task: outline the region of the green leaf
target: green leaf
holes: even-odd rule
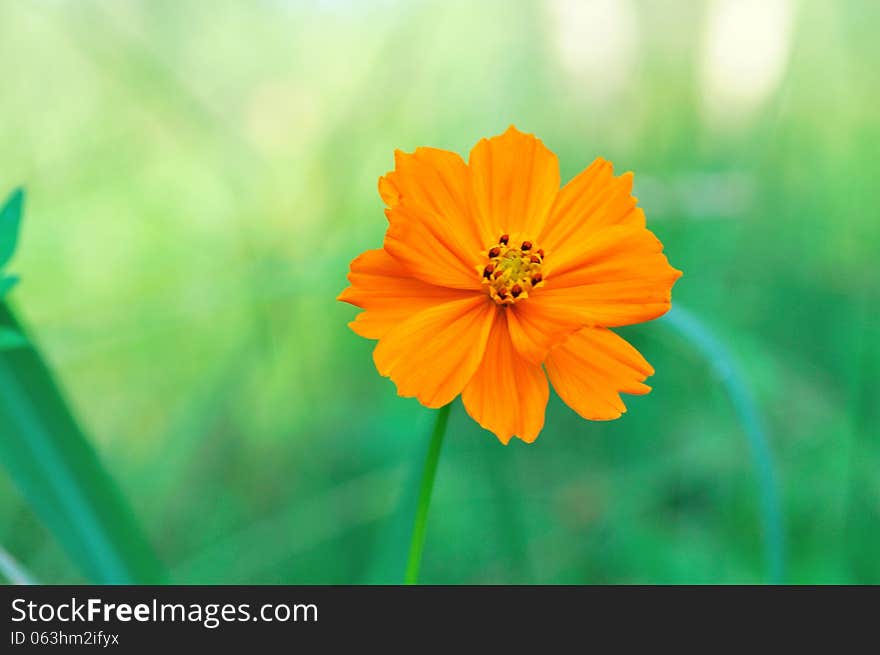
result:
[[[6,327],[0,326],[0,351],[15,348],[21,347],[27,344],[27,341],[23,335],[12,329]]]
[[[15,251],[17,243],[24,200],[24,192],[22,188],[17,188],[10,194],[0,212],[0,270],[8,263]]]
[[[87,577],[95,583],[106,584],[154,583],[162,581],[159,566],[141,530],[118,489],[78,425],[43,359],[31,344],[26,347],[0,351],[0,459],[24,497]],[[25,335],[14,315],[5,304],[0,303],[0,327]]]
[[[0,299],[17,284],[19,280],[18,276],[9,276],[4,278],[0,278]]]
[[[33,585],[38,584],[35,577],[8,552],[0,545],[0,573],[11,585]]]

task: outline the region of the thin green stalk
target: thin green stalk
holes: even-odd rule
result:
[[[731,355],[720,341],[691,313],[678,306],[674,308],[661,320],[680,333],[694,345],[709,363],[724,386],[748,441],[757,475],[759,491],[763,543],[767,565],[767,579],[772,584],[782,584],[785,577],[785,539],[777,476],[769,440],[757,405]]]
[[[435,424],[424,465],[409,554],[405,577],[405,585],[417,585],[425,539],[428,515],[437,467],[450,412],[451,403],[437,410]]]

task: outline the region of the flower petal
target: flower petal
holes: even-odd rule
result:
[[[641,227],[615,226],[599,230],[567,262],[548,256],[545,262],[545,284],[512,308],[509,324],[513,343],[521,355],[533,363],[541,363],[551,349],[572,333],[585,326],[618,326],[650,320],[669,310],[672,285],[681,273],[670,266],[662,252],[662,245],[651,232]]]
[[[415,278],[401,264],[382,249],[368,250],[352,261],[348,278],[352,285],[339,294],[338,299],[364,309],[349,326],[359,335],[371,339],[379,339],[394,327],[413,315],[435,305],[456,300],[473,297],[473,292],[450,289],[429,284]]]
[[[400,203],[401,198],[401,194],[396,185],[389,179],[390,173],[389,174],[380,178],[378,184],[378,189],[380,196],[388,207],[393,207]]]
[[[563,308],[556,308],[532,301],[534,297],[540,297],[540,290],[527,300],[508,308],[508,324],[512,343],[520,355],[532,363],[540,365],[549,351],[569,334],[583,325],[579,316]]]
[[[545,363],[546,370],[555,390],[562,400],[584,418],[591,420],[608,420],[617,418],[627,410],[620,397],[619,392],[641,395],[649,392],[651,388],[642,382],[654,373],[653,369],[637,350],[626,341],[611,331],[603,328],[585,328],[570,336],[566,341],[552,350]]]
[[[512,126],[504,134],[480,141],[470,152],[469,166],[473,195],[474,213],[484,245],[493,245],[501,234],[508,233],[512,239],[534,239],[541,231],[558,192],[560,181],[557,157],[534,135],[521,133]]]
[[[614,178],[612,163],[598,157],[592,164],[569,182],[559,193],[538,241],[549,256],[559,259],[569,258],[566,248],[577,252],[593,233],[611,225],[623,225],[637,227],[645,227],[644,213],[636,206],[637,200],[631,195],[633,178],[632,172]]]
[[[390,225],[385,242],[386,249],[417,277],[428,283],[455,288],[479,288],[480,282],[475,269],[482,260],[485,247],[471,214],[470,201],[470,179],[466,164],[457,153],[431,148],[418,148],[413,154],[395,151],[395,170],[379,179],[379,193],[390,209],[386,210]]]
[[[380,178],[379,187],[380,194],[385,202],[391,207],[402,202],[433,209],[442,214],[454,214],[458,217],[465,217],[469,214],[468,199],[468,188],[469,182],[467,165],[457,153],[440,149],[427,147],[419,147],[412,153],[406,153],[400,150],[395,151],[395,170]]]
[[[478,266],[483,259],[480,251],[469,247],[466,236],[450,227],[442,218],[423,209],[413,208],[403,203],[386,210],[390,224],[384,239],[384,249],[397,260],[414,276],[427,283],[451,288],[476,290],[482,287]]]
[[[662,252],[663,246],[653,233],[641,227],[613,226],[598,231],[576,251],[571,251],[568,259],[561,261],[548,253],[545,263],[545,287],[531,296],[526,302],[540,306],[531,309],[537,313],[569,325],[614,327],[652,320],[669,310],[671,298],[671,288],[682,272],[671,267]]]
[[[478,233],[476,224],[471,215],[470,180],[467,165],[457,153],[435,148],[419,147],[411,154],[395,150],[395,169],[379,180],[379,193],[390,209],[402,203],[412,209],[417,209],[438,218],[445,228],[459,234],[467,248],[477,253],[482,251],[485,245]]]
[[[405,320],[384,335],[374,350],[374,361],[381,375],[391,378],[397,386],[398,394],[407,397],[417,397],[420,402],[429,407],[440,407],[452,401],[462,390],[473,375],[483,357],[489,332],[498,308],[484,295],[477,295],[464,299],[440,304],[422,311]]]
[[[493,432],[503,444],[507,444],[514,435],[528,443],[535,441],[543,426],[545,410],[549,395],[549,388],[546,377],[540,366],[530,363],[521,357],[512,344],[508,327],[509,312],[500,309],[489,336],[482,362],[462,393],[462,399],[468,414],[484,428]]]

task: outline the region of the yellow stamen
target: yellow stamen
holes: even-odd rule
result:
[[[530,291],[544,283],[542,268],[545,252],[541,249],[535,249],[532,241],[523,241],[520,245],[509,246],[509,235],[505,234],[499,238],[498,243],[487,250],[487,262],[478,269],[482,279],[482,283],[487,286],[490,297],[498,304],[507,305],[522,301],[528,297]]]

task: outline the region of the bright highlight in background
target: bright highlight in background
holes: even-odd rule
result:
[[[785,71],[789,54],[795,3],[791,0],[716,0],[710,5],[702,58],[701,83],[704,119],[711,124],[723,123],[734,124],[745,122],[777,88]]]
[[[634,64],[637,36],[637,22],[634,9],[628,0],[550,0],[547,6],[552,19],[560,61],[565,70],[572,76],[588,83],[587,89],[592,97],[601,99],[613,96],[624,87]]]

